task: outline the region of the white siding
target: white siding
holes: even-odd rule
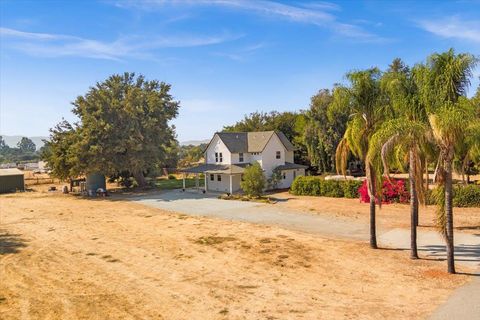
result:
[[[264,171],[265,171],[265,175],[267,179],[271,176],[273,169],[280,165],[285,164],[286,150],[284,146],[280,140],[277,135],[273,135],[269,141],[261,154],[262,162],[261,164]],[[276,152],[280,150],[280,159],[276,159]]]
[[[305,175],[305,169],[295,169],[291,170],[286,170],[281,172],[282,174],[282,180],[281,178],[279,185],[278,183],[278,188],[289,188],[293,182],[294,178],[294,177],[303,176]],[[283,179],[283,174],[285,174],[285,179]]]
[[[294,152],[292,151],[286,151],[285,161],[287,162],[294,163]]]
[[[250,153],[245,153],[247,152],[243,153],[243,162],[240,162],[239,159],[239,153],[232,153],[231,156],[231,162],[232,164],[241,163],[249,163],[252,161],[252,157]]]
[[[231,153],[223,142],[219,137],[220,136],[216,135],[213,138],[206,151],[206,163],[212,164],[216,164],[215,157],[215,153],[222,153],[223,159],[222,164],[231,164]]]
[[[211,174],[207,173],[207,190],[211,191],[224,192],[230,192],[230,175],[226,174],[213,174],[214,178],[213,182],[209,179],[211,179]],[[239,175],[232,175],[232,186],[233,192],[240,190],[240,182],[241,176]],[[218,175],[222,176],[221,177],[221,181],[218,181]]]

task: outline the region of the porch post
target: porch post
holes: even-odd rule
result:
[[[206,194],[207,191],[207,172],[204,172],[204,190]]]
[[[233,189],[233,183],[232,174],[229,175],[230,191],[230,195],[232,195],[233,191],[232,193]]]
[[[186,184],[185,177],[185,173],[182,174],[183,184],[183,189],[185,192]]]

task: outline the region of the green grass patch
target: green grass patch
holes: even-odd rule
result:
[[[182,179],[159,179],[155,181],[155,183],[156,187],[160,189],[166,190],[175,189],[182,189],[183,187],[183,183]],[[186,178],[185,181],[186,188],[190,188],[195,187],[195,178]],[[199,178],[199,183],[200,187],[203,187],[204,183],[201,178],[200,180]]]

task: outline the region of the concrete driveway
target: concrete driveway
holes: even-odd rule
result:
[[[205,194],[189,191],[175,190],[132,197],[128,199],[148,206],[190,215],[211,217],[235,221],[241,221],[267,225],[275,225],[287,229],[311,233],[329,237],[359,240],[368,240],[369,236],[368,225],[355,221],[336,218],[302,212],[276,205],[217,199],[218,195],[212,194]],[[480,273],[476,273],[476,278],[471,282],[455,291],[448,301],[437,309],[430,319],[480,319]],[[457,264],[462,264],[474,269],[480,270],[480,234],[468,234],[456,232],[455,237],[455,256]],[[418,233],[418,248],[421,258],[444,261],[446,257],[444,241],[437,232],[430,231],[426,232],[422,231]],[[378,242],[380,247],[389,247],[404,250],[409,250],[410,231],[406,229],[393,229],[391,230],[378,230]]]
[[[369,240],[368,224],[348,219],[344,219],[303,212],[277,205],[231,200],[219,200],[217,194],[206,194],[190,191],[173,190],[132,197],[130,200],[149,206],[190,215],[212,217],[234,221],[241,221],[267,225],[275,225],[283,228],[331,237],[359,240]],[[456,260],[458,264],[462,264],[472,268],[480,268],[480,235],[468,234],[456,232],[455,239]],[[422,257],[434,260],[445,260],[445,248],[444,241],[436,231],[421,231],[418,235],[418,248]],[[379,246],[389,247],[399,249],[409,250],[410,233],[408,229],[402,229],[382,230],[377,230]]]
[[[269,225],[276,225],[284,228],[327,236],[338,237],[360,240],[368,239],[368,227],[360,223],[312,214],[301,213],[270,204],[232,200],[224,200],[218,199],[218,194],[203,194],[191,191],[183,192],[179,190],[170,191],[132,197],[128,199],[148,206],[190,215],[212,217],[235,221],[241,221]]]

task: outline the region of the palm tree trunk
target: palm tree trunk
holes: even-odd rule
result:
[[[453,206],[452,201],[453,197],[452,176],[452,162],[450,158],[445,161],[445,203],[446,225],[446,249],[447,253],[448,273],[455,274],[454,247],[453,220]]]
[[[429,161],[425,160],[425,172],[426,176],[425,185],[425,191],[428,192],[429,186],[429,177],[428,162]]]
[[[411,222],[411,253],[410,255],[411,259],[418,259],[417,242],[417,237],[418,215],[418,199],[415,181],[416,166],[416,162],[414,150],[409,150],[409,172],[410,194],[410,200]]]
[[[377,249],[376,232],[376,210],[375,197],[370,197],[370,247],[374,249]]]
[[[374,249],[378,248],[377,244],[376,233],[376,206],[375,199],[376,195],[375,188],[375,181],[373,175],[372,176],[373,169],[371,165],[367,164],[366,167],[366,173],[369,193],[370,199],[370,247]]]

